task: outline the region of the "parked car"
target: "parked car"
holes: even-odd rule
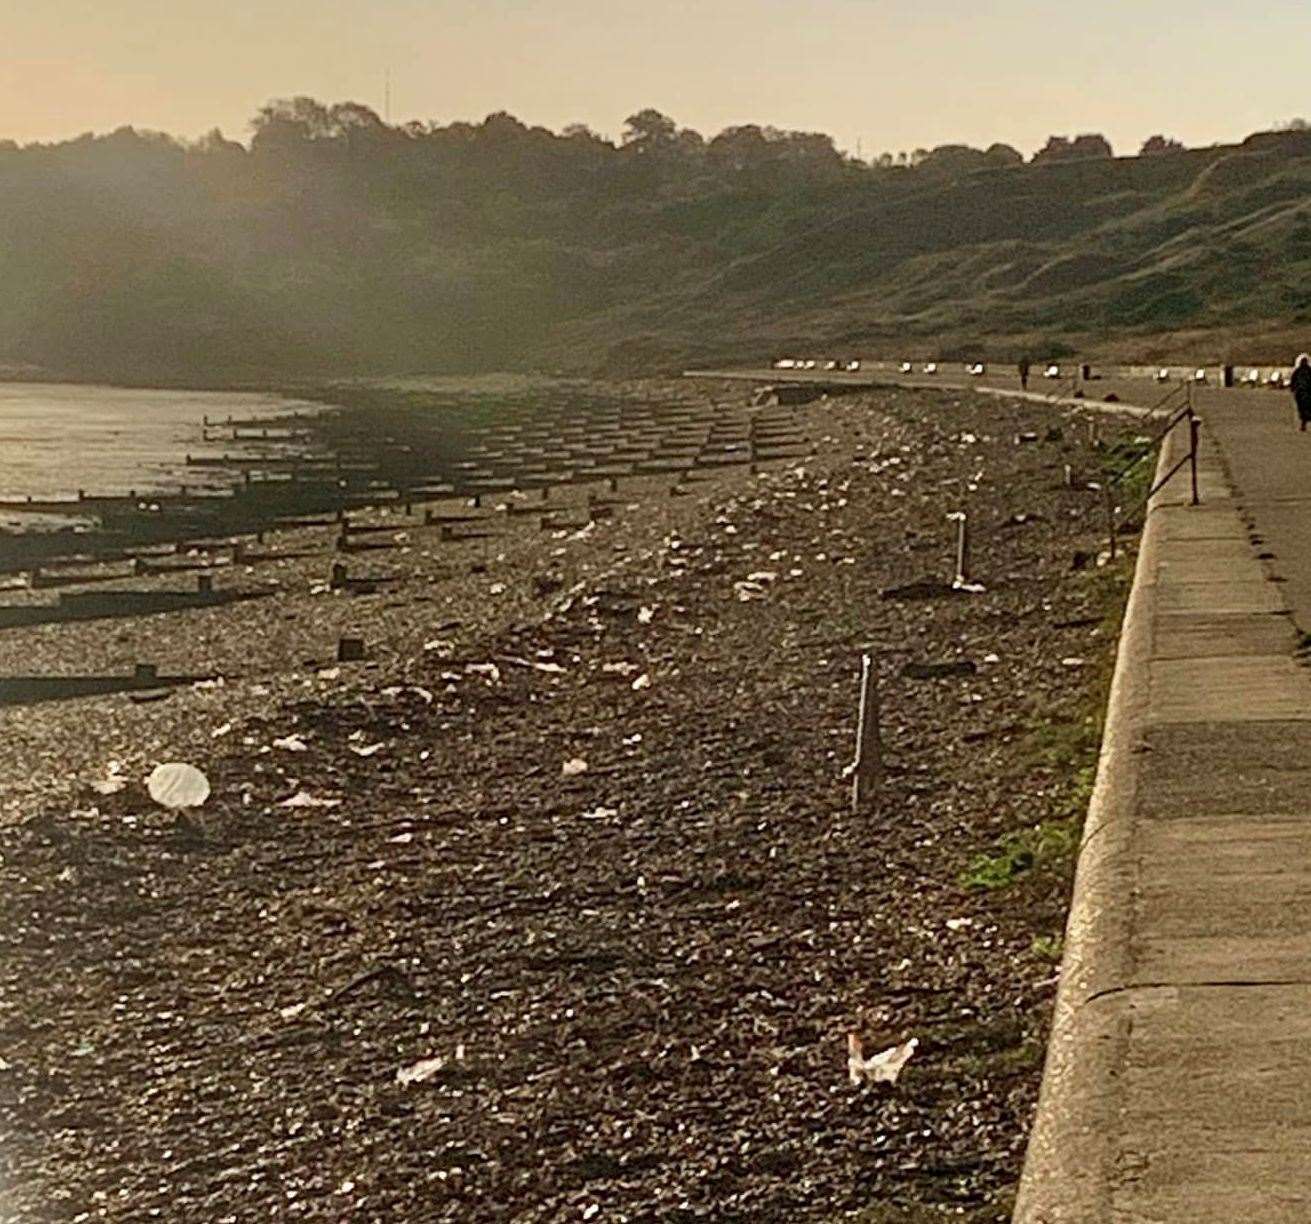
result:
[[[1271,372],[1266,380],[1266,386],[1273,388],[1282,388],[1285,384],[1285,377],[1281,371],[1276,370]]]
[[[1156,381],[1159,383],[1163,383],[1168,382],[1170,378],[1170,374],[1169,370],[1165,368],[1161,368],[1156,375]]]
[[[1193,378],[1194,383],[1205,384],[1207,381],[1207,371],[1203,368],[1198,368],[1195,372]]]
[[[986,372],[986,368],[984,363],[973,363],[966,368],[970,376],[975,377],[983,376]]]
[[[911,362],[907,361],[903,361],[900,365],[900,372],[903,374],[909,374],[913,372],[913,366]]]
[[[858,359],[846,361],[845,368],[848,372],[859,372],[863,363]]]
[[[1243,381],[1247,384],[1255,386],[1260,384],[1261,378],[1259,369],[1250,369],[1244,377]]]
[[[774,369],[793,369],[797,364],[795,360],[790,358],[783,358],[775,360],[772,364]]]
[[[1058,379],[1061,375],[1060,365],[1052,364],[1047,366],[1044,372],[1044,377],[1048,379]]]
[[[923,373],[927,375],[936,375],[938,371],[938,366],[936,362],[929,362],[924,365],[923,369]]]

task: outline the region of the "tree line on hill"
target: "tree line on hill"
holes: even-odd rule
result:
[[[578,123],[557,133],[499,112],[480,122],[388,124],[366,105],[295,97],[260,107],[246,144],[215,131],[193,142],[131,128],[49,144],[0,143],[0,359],[92,377],[230,379],[325,370],[478,369],[513,365],[562,324],[703,286],[708,276],[828,225],[845,211],[968,178],[1017,170],[1025,158],[1007,144],[981,150],[958,144],[861,162],[840,151],[828,135],[748,124],[729,127],[708,139],[653,108],[634,112],[615,142]],[[1034,165],[1111,158],[1113,150],[1104,136],[1054,136],[1031,160]],[[1140,149],[1144,157],[1181,152],[1180,142],[1156,135]]]

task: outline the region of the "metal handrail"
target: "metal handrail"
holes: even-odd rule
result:
[[[1191,506],[1200,505],[1197,461],[1199,446],[1200,421],[1194,409],[1191,384],[1183,384],[1185,403],[1174,412],[1142,454],[1102,484],[1107,518],[1110,557],[1113,561],[1117,555],[1117,510],[1112,488],[1117,485],[1149,455],[1155,453],[1156,449],[1180,423],[1187,420],[1189,427],[1189,451],[1163,475],[1158,478],[1136,505],[1145,506],[1187,464],[1191,470]],[[1162,408],[1180,389],[1175,389],[1157,407]]]

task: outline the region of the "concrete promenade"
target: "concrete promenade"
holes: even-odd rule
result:
[[[1015,1218],[1023,1224],[1311,1221],[1311,672],[1298,662],[1299,628],[1311,629],[1311,433],[1297,433],[1286,394],[1201,389],[1196,400],[1203,419],[1200,508],[1188,506],[1186,475],[1157,497],[1147,520],[1111,698],[1105,742],[1080,860],[1044,1085]],[[1182,428],[1164,452],[1162,468],[1187,446]]]

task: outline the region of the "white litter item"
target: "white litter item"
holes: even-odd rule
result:
[[[640,607],[637,615],[638,623],[645,625],[651,623],[653,619],[655,611],[654,607]]]
[[[562,766],[561,772],[563,777],[571,777],[578,776],[588,771],[588,763],[583,758],[574,758],[565,761]]]
[[[127,787],[128,781],[122,774],[122,763],[117,760],[112,760],[107,765],[105,778],[93,780],[90,785],[99,794],[108,796],[119,792]]]
[[[895,1084],[901,1072],[918,1047],[918,1039],[912,1038],[904,1044],[887,1049],[868,1058],[864,1056],[862,1039],[855,1033],[850,1033],[848,1038],[849,1056],[848,1063],[849,1077],[853,1085],[860,1086],[862,1082]]]
[[[291,752],[304,752],[308,750],[308,745],[302,737],[296,734],[272,740],[272,747]]]
[[[502,594],[506,591],[507,588],[505,583],[501,582],[496,582],[491,585],[489,589],[489,593],[494,596]]]
[[[581,818],[589,820],[600,820],[613,818],[618,815],[618,810],[603,806],[599,806],[583,813]]]
[[[147,780],[147,788],[151,798],[160,806],[170,810],[198,807],[204,804],[211,794],[210,782],[202,772],[189,764],[178,762],[171,762],[157,766]]]
[[[384,750],[386,744],[379,742],[371,745],[363,746],[351,746],[352,753],[360,757],[368,758],[373,756]]]
[[[631,687],[633,691],[641,691],[649,688],[651,684],[651,680],[649,674],[643,674],[633,681]]]
[[[421,1060],[407,1067],[398,1069],[396,1075],[396,1083],[403,1085],[421,1084],[431,1078],[444,1068],[446,1064],[445,1059],[439,1057]]]
[[[338,799],[320,799],[303,790],[278,804],[280,808],[295,809],[306,809],[315,808],[328,809],[340,806],[342,801]]]

